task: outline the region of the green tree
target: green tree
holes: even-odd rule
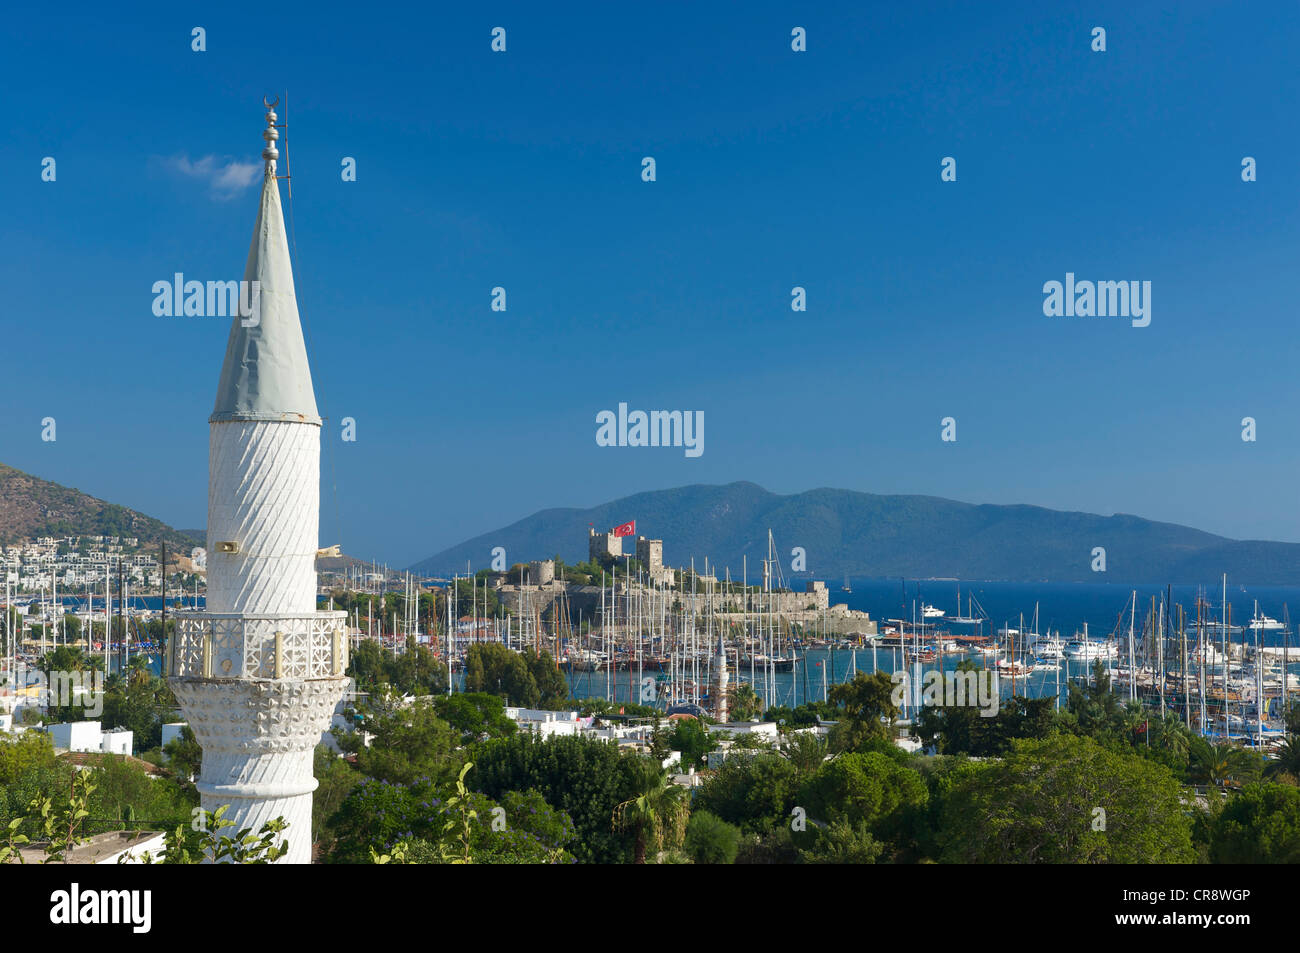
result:
[[[134,829],[141,823],[152,829],[166,829],[190,821],[192,809],[198,805],[197,793],[184,788],[173,779],[153,777],[138,766],[119,756],[105,754],[90,761],[97,786],[89,802],[87,825],[96,832],[114,829]]]
[[[627,832],[612,830],[611,815],[618,805],[636,794],[639,774],[637,760],[620,752],[617,745],[597,739],[574,736],[553,737],[543,740],[528,731],[510,737],[491,740],[473,747],[474,772],[470,779],[472,786],[489,797],[500,800],[510,791],[538,791],[547,803],[571,817],[578,834],[571,850],[581,862],[622,863],[629,858],[633,841]]]
[[[784,706],[774,706],[768,709],[763,717],[766,721],[776,721],[782,731],[818,726],[823,718],[832,720],[837,717],[833,707],[823,702],[807,702],[795,708]]]
[[[516,730],[516,723],[505,715],[503,700],[498,696],[483,692],[473,693],[459,693],[437,699],[433,703],[438,715],[461,734],[462,743],[512,735]]]
[[[859,672],[854,679],[831,688],[828,699],[838,720],[828,736],[833,751],[858,751],[875,739],[886,738],[890,735],[886,722],[892,723],[899,713],[892,700],[894,686],[889,674],[882,672],[871,674]]]
[[[663,715],[661,710],[651,706],[628,702],[614,702],[601,698],[590,698],[569,702],[571,710],[577,709],[582,717],[601,716],[614,716],[634,718],[657,718]]]
[[[1300,735],[1288,734],[1275,750],[1275,759],[1268,762],[1265,767],[1263,773],[1266,778],[1280,780],[1287,777],[1293,779],[1291,783],[1296,783],[1295,779],[1300,779]]]
[[[871,864],[878,863],[887,850],[887,845],[875,839],[868,823],[861,821],[854,823],[844,820],[837,820],[823,829],[813,832],[813,847],[798,850],[800,862],[814,864]]]
[[[465,691],[473,693],[482,692],[502,697],[507,704],[523,707],[536,707],[541,699],[541,693],[536,680],[524,656],[498,643],[478,643],[470,646],[465,657]]]
[[[359,691],[370,693],[377,691],[382,684],[387,684],[389,679],[387,664],[388,659],[381,646],[376,640],[364,639],[350,653],[347,674],[355,679]]]
[[[977,757],[989,757],[1005,753],[1013,740],[1024,738],[1045,738],[1052,732],[1054,699],[1050,697],[1033,699],[1018,696],[1000,701],[997,712],[990,716],[974,705],[923,706],[917,720],[917,733],[926,748],[933,746],[942,754],[965,754]]]
[[[50,736],[42,732],[26,732],[17,736],[0,735],[0,790],[16,784],[20,779],[42,769],[53,770],[58,764]]]
[[[1221,787],[1230,782],[1239,783],[1255,779],[1261,774],[1263,764],[1258,754],[1226,743],[1214,744],[1199,736],[1192,736],[1189,745],[1188,779],[1194,783],[1213,784]]]
[[[991,762],[962,780],[947,799],[938,837],[944,861],[973,863],[1183,863],[1192,861],[1191,824],[1178,782],[1167,768],[1134,755],[1112,752],[1088,738],[1062,734],[1042,740],[1015,741],[1006,757]]]
[[[683,789],[673,784],[668,771],[649,759],[638,758],[636,764],[636,786],[634,795],[616,805],[611,815],[615,830],[631,831],[634,840],[633,863],[645,864],[647,849],[657,852],[663,849],[673,850],[681,847],[690,810],[685,798]]]
[[[399,844],[417,839],[437,842],[442,836],[441,811],[447,791],[428,778],[420,778],[409,784],[396,784],[364,776],[349,792],[326,824],[332,841],[328,858],[331,863],[355,864],[369,862],[372,850],[387,852]]]
[[[708,752],[716,749],[717,745],[705,726],[697,718],[691,717],[673,719],[670,729],[661,729],[655,733],[655,740],[652,750],[661,761],[669,751],[681,751],[681,762],[683,769],[693,766],[697,768],[703,767],[707,759]]]
[[[185,724],[178,737],[172,739],[163,749],[168,768],[179,777],[190,780],[198,777],[201,771],[202,749],[189,725]]]
[[[403,652],[395,656],[386,651],[375,640],[363,640],[351,654],[347,672],[356,680],[359,691],[370,693],[381,693],[388,687],[406,695],[425,696],[444,694],[448,686],[448,674],[445,664],[436,657],[429,647],[417,643],[413,636],[408,636]]]
[[[1293,864],[1300,863],[1300,789],[1290,785],[1253,783],[1248,785],[1238,794],[1231,797],[1219,815],[1211,833],[1210,858],[1215,863],[1272,863]]]
[[[329,854],[334,848],[336,835],[329,822],[358,784],[363,780],[362,775],[326,745],[320,744],[315,747],[313,759],[313,773],[318,785],[312,799],[313,833],[324,854]]]
[[[757,719],[763,712],[762,700],[752,685],[746,682],[739,682],[729,687],[728,698],[728,705],[729,717],[735,721],[752,721]]]
[[[509,792],[499,803],[465,787],[464,778],[474,766],[467,763],[453,783],[438,786],[424,779],[408,787],[364,778],[351,792],[330,821],[330,829],[338,834],[328,859],[339,864],[363,862],[422,864],[522,864],[574,862],[564,847],[575,840],[576,831],[571,818],[550,806],[537,791]]]
[[[685,830],[684,850],[693,862],[700,864],[733,864],[739,849],[741,834],[739,828],[706,811],[691,811]]]
[[[416,643],[414,636],[408,636],[404,651],[397,656],[388,669],[390,684],[401,693],[418,696],[443,695],[448,686],[448,675],[446,665],[435,656],[429,647]]]
[[[697,790],[694,805],[696,809],[707,810],[749,834],[763,835],[775,829],[789,825],[800,782],[798,768],[787,759],[776,754],[730,756]]]
[[[90,815],[90,801],[96,787],[96,781],[89,772],[74,772],[68,779],[67,793],[63,796],[34,798],[28,808],[28,820],[36,823],[36,833],[31,839],[40,843],[45,855],[44,863],[65,863],[70,852],[89,839],[84,822]],[[16,831],[19,825],[10,825],[11,832]]]
[[[16,737],[0,735],[0,825],[18,820],[17,832],[28,838],[41,836],[36,819],[29,809],[32,802],[44,799],[65,798],[74,771],[69,763],[56,758],[50,737],[42,732],[30,731]]]
[[[814,734],[803,732],[787,734],[781,742],[782,753],[796,768],[802,778],[813,774],[822,766],[829,754],[829,747],[825,739]]]
[[[462,617],[470,616],[472,607],[477,606],[477,613],[480,618],[499,616],[502,612],[496,590],[480,583],[476,588],[474,580],[461,578],[456,581],[457,602]]]
[[[1091,681],[1081,685],[1074,682],[1069,683],[1065,712],[1070,716],[1062,721],[1075,733],[1101,741],[1109,736],[1127,743],[1131,740],[1133,722],[1140,713],[1140,705],[1135,704],[1133,711],[1126,711],[1124,704],[1111,690],[1110,674],[1100,659],[1094,661],[1091,672]]]
[[[407,705],[398,704],[391,699],[381,699],[379,706],[365,718],[361,729],[372,736],[369,745],[365,744],[360,733],[334,732],[341,749],[356,755],[356,767],[363,775],[395,784],[411,784],[420,778],[428,778],[435,782],[451,782],[465,759],[457,750],[459,736],[446,722],[439,718],[433,705],[423,700]]]
[[[570,705],[568,684],[551,654],[544,650],[538,653],[526,649],[522,655],[537,690],[537,707],[550,709]]]
[[[143,670],[129,673],[125,679],[114,675],[105,684],[102,718],[103,725],[133,731],[133,743],[138,751],[161,747],[162,724],[174,720],[179,706],[166,681]]]
[[[928,798],[928,790],[919,773],[912,768],[881,752],[845,753],[824,764],[802,787],[800,797],[810,817],[829,822],[842,821],[852,825],[864,823],[873,834],[883,839],[897,840],[911,827],[912,819],[924,811]]]

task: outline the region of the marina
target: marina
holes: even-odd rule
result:
[[[857,606],[881,606],[885,590],[910,593],[911,618],[891,617],[864,633],[830,633],[814,619],[794,623],[764,608],[740,620],[725,610],[731,596],[724,583],[700,583],[693,593],[620,578],[604,589],[595,615],[546,621],[538,614],[500,618],[465,615],[453,599],[440,626],[412,619],[377,632],[373,620],[357,619],[353,631],[399,651],[412,633],[450,663],[455,685],[463,683],[463,654],[475,642],[497,642],[518,651],[548,651],[566,677],[572,697],[651,705],[667,712],[678,706],[713,707],[709,691],[717,654],[709,648],[721,637],[732,683],[750,687],[763,710],[827,701],[830,689],[862,672],[906,673],[918,682],[928,671],[953,672],[960,666],[996,672],[1000,697],[1050,698],[1063,707],[1071,684],[1084,685],[1104,677],[1121,700],[1178,717],[1201,735],[1264,748],[1284,735],[1284,713],[1300,691],[1300,662],[1289,625],[1233,625],[1234,606],[1222,579],[1217,606],[1204,587],[1180,587],[1177,596],[1192,596],[1190,606],[1178,601],[1173,588],[1064,587],[1078,626],[1047,625],[1040,599],[1053,596],[1053,586],[984,584],[1000,606],[1004,599],[1032,601],[1027,614],[996,623],[973,592],[967,592],[964,613],[954,618],[917,596],[911,584],[883,580],[854,581]],[[1300,598],[1300,589],[1268,593],[1283,598],[1279,614],[1290,620],[1286,599]],[[1099,606],[1117,603],[1104,630],[1098,627]],[[1252,598],[1250,619],[1267,620]],[[902,717],[914,715],[904,702]]]

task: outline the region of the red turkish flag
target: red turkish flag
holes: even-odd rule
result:
[[[616,537],[630,536],[635,534],[635,520],[617,526],[613,531],[613,535]]]

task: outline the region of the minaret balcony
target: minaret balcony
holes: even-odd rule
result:
[[[342,677],[348,665],[349,643],[345,611],[318,611],[309,613],[273,614],[212,613],[200,611],[176,613],[176,629],[167,646],[166,671],[171,678],[220,680],[239,679],[275,679],[306,680]]]

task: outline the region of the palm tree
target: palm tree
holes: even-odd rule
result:
[[[634,863],[644,865],[647,847],[653,848],[656,852],[664,848],[675,849],[680,846],[684,838],[689,809],[684,797],[684,790],[672,783],[668,771],[652,761],[644,758],[639,765],[635,796],[617,805],[613,812],[613,826],[615,830],[631,830],[635,834]]]
[[[1265,777],[1272,778],[1288,775],[1300,779],[1300,735],[1290,734],[1276,748],[1276,759],[1269,762],[1265,767],[1263,772]]]
[[[1193,736],[1183,722],[1173,715],[1153,720],[1150,725],[1151,744],[1165,749],[1171,752],[1179,762],[1187,762],[1190,756],[1190,748]]]
[[[1188,778],[1197,783],[1212,783],[1220,787],[1228,780],[1248,779],[1258,774],[1260,765],[1257,756],[1251,752],[1226,743],[1212,744],[1204,738],[1197,736],[1192,738],[1189,748],[1190,757],[1188,768]]]
[[[51,677],[55,671],[64,672],[82,672],[91,667],[91,657],[86,655],[81,648],[73,646],[57,646],[42,658],[40,666],[47,678]]]
[[[139,653],[131,657],[126,667],[126,672],[129,684],[132,688],[147,685],[152,678],[152,674],[149,670],[147,657]]]
[[[751,684],[745,683],[737,683],[729,689],[729,714],[736,721],[748,721],[758,717],[762,714],[762,700]]]

